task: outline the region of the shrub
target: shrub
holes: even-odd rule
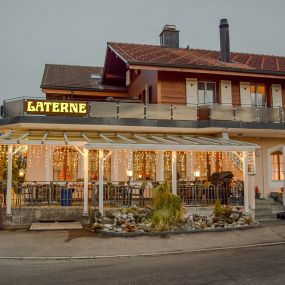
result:
[[[214,206],[214,215],[217,217],[222,216],[224,213],[224,211],[220,201],[218,200],[216,200]]]
[[[223,208],[225,216],[228,218],[230,217],[233,211],[231,206],[227,205]]]
[[[153,204],[154,208],[152,218],[152,225],[156,231],[165,231],[170,229],[170,227],[179,223],[182,221],[183,213],[183,209],[182,205],[181,200],[178,196],[171,193],[170,187],[168,183],[164,183],[157,186],[154,190],[153,200]]]

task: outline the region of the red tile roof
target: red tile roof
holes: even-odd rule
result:
[[[220,52],[218,51],[196,49],[178,48],[167,48],[155,45],[130,44],[124,43],[108,43],[109,46],[129,64],[134,64],[176,67],[203,68],[207,68],[231,70],[241,70],[250,72],[275,73],[285,74],[285,57],[266,55],[231,52],[230,63],[220,62]]]
[[[98,89],[100,85],[100,79],[92,79],[90,75],[95,74],[101,76],[102,72],[102,67],[77,66],[64,65],[50,64],[46,64],[45,67],[44,74],[42,79],[41,88],[69,88],[92,89]],[[99,80],[99,85],[97,84]]]
[[[41,88],[59,89],[76,90],[101,91],[119,91],[126,92],[126,88],[117,86],[105,85],[101,83],[101,78],[91,78],[92,75],[98,76],[102,76],[103,67],[79,66],[65,65],[51,64],[47,64],[46,63],[41,85]]]

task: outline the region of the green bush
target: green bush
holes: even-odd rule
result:
[[[154,190],[153,200],[153,204],[154,208],[152,218],[152,225],[156,231],[165,231],[170,229],[170,227],[180,223],[182,220],[183,214],[183,210],[181,200],[178,196],[171,193],[170,187],[168,183],[164,183],[157,186]]]
[[[218,200],[216,200],[214,206],[214,215],[217,217],[222,216],[224,214],[224,210],[222,206],[220,201]]]

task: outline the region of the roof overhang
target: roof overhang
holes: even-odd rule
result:
[[[8,130],[0,136],[0,144],[5,145],[58,145],[83,146],[88,149],[129,150],[148,150],[157,151],[161,150],[170,151],[216,151],[220,152],[239,151],[246,151],[251,152],[260,147],[256,144],[234,140],[218,138],[219,137],[203,137],[199,136],[175,134],[165,135],[153,133],[149,134],[133,133],[114,133],[80,132],[50,131],[22,131]]]
[[[252,77],[265,78],[280,79],[285,80],[285,73],[280,72],[268,71],[261,71],[253,69],[245,69],[226,67],[211,67],[207,66],[187,65],[176,65],[162,64],[139,62],[128,62],[129,69],[153,70],[160,71],[188,72],[198,73],[205,74],[217,74],[221,75],[222,74],[234,76],[243,76]]]

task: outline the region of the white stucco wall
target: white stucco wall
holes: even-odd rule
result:
[[[281,150],[282,152],[282,147],[285,143],[285,139],[275,138],[260,138],[238,137],[232,137],[233,139],[250,142],[260,145],[260,149],[257,151],[256,160],[256,174],[254,178],[255,182],[254,186],[258,186],[262,196],[267,197],[269,196],[271,192],[281,192],[281,188],[283,187],[284,183],[283,181],[271,181],[271,158],[270,153],[276,150]]]

